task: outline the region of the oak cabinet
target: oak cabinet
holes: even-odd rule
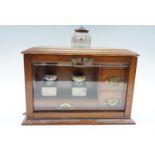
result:
[[[88,49],[42,48],[31,48],[22,52],[24,55],[25,81],[26,99],[26,116],[23,122],[23,125],[70,124],[134,124],[134,121],[130,118],[131,113],[134,84],[136,70],[136,66],[138,54],[125,49]]]

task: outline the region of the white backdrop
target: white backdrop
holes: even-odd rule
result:
[[[70,47],[70,41],[73,30],[79,26],[0,26],[0,68],[1,74],[0,78],[1,82],[0,91],[0,154],[8,155],[13,154],[44,154],[48,155],[55,154],[69,154],[67,155],[75,154],[79,155],[80,154],[117,154],[121,155],[126,154],[144,154],[155,155],[154,142],[155,138],[155,102],[154,98],[155,78],[155,26],[92,26],[88,25],[85,27],[89,29],[92,37],[92,47],[117,48],[126,48],[139,53],[140,55],[138,63],[132,113],[132,118],[138,123],[134,126],[125,125],[113,126],[39,126],[21,126],[21,124],[23,117],[22,113],[25,112],[24,75],[23,64],[23,59],[20,53],[23,50],[33,46],[51,46]]]

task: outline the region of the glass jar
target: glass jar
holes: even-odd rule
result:
[[[73,74],[72,77],[73,84],[72,87],[72,96],[77,97],[83,97],[87,96],[87,88],[85,83],[86,79],[86,76],[81,72],[77,72]]]
[[[44,97],[48,97],[57,96],[57,82],[56,82],[58,77],[57,76],[55,73],[49,73],[51,74],[47,73],[49,74],[45,74],[43,78],[43,84],[41,90],[41,95]]]
[[[72,37],[71,44],[73,48],[90,48],[91,40],[91,36],[89,34],[89,30],[88,30],[83,27],[78,28],[80,29],[75,29],[75,31]]]

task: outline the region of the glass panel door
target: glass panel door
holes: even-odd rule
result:
[[[34,105],[34,111],[57,111],[90,110],[124,110],[126,93],[128,68],[128,64],[98,64],[94,63],[87,65],[74,65],[73,63],[65,62],[57,63],[33,63],[33,83]]]

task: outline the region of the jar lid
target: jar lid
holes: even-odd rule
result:
[[[86,80],[86,76],[81,72],[77,72],[72,75],[72,80],[76,82],[82,82]]]
[[[86,29],[82,26],[78,29],[75,29],[75,33],[76,32],[88,33],[90,31]]]

